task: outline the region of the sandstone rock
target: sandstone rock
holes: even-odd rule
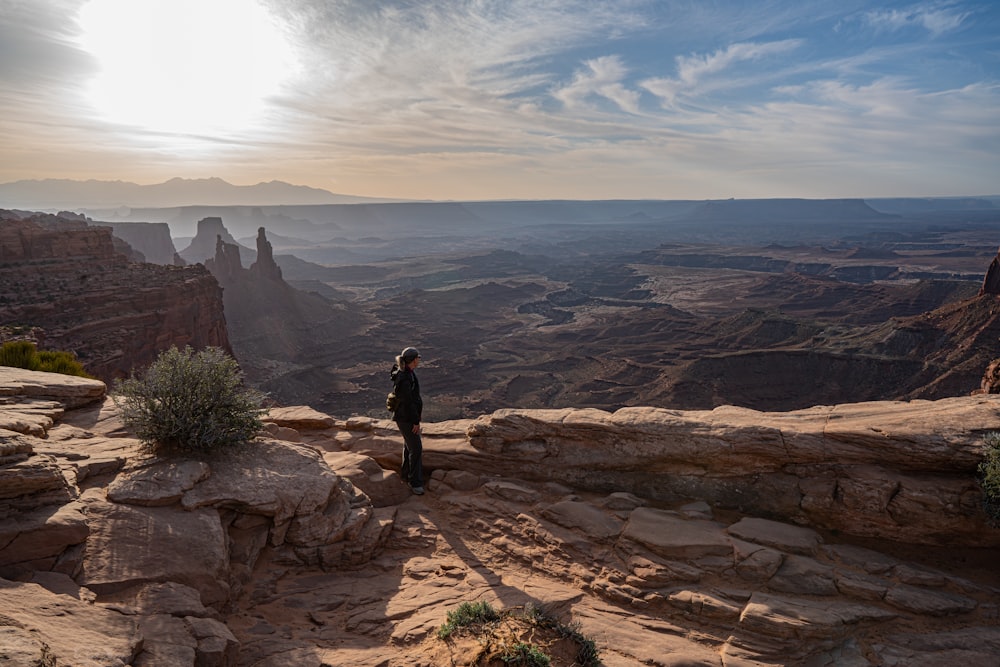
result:
[[[684,411],[628,407],[612,414],[598,410],[501,410],[470,423],[467,433],[474,452],[453,450],[446,466],[510,476],[543,475],[543,469],[523,464],[545,456],[544,478],[599,492],[610,487],[670,503],[697,498],[725,507],[740,508],[843,532],[930,544],[1000,545],[1000,532],[990,531],[978,501],[975,473],[983,449],[982,433],[992,429],[1000,417],[1000,395],[981,395],[932,401],[880,402],[817,407],[785,413],[764,413],[728,405],[709,411]],[[435,462],[433,438],[425,440],[425,460]]]
[[[118,613],[76,600],[69,596],[54,594],[33,583],[17,583],[0,579],[0,651],[0,656],[11,660],[10,664],[19,666],[42,665],[57,667],[124,667],[132,664],[143,642],[134,620]],[[12,662],[23,657],[29,660],[42,655],[42,660],[35,662]],[[8,640],[13,648],[12,655],[5,655]]]
[[[481,481],[479,476],[465,471],[457,470],[449,470],[447,471],[435,470],[432,475],[432,479],[438,480],[442,483],[458,491],[473,491],[481,486]]]
[[[897,584],[890,587],[884,596],[884,600],[895,607],[930,616],[944,616],[969,612],[975,609],[977,605],[976,601],[964,596],[943,591],[930,591],[905,584]]]
[[[834,596],[838,591],[834,579],[834,571],[832,567],[822,564],[811,558],[790,554],[784,558],[782,565],[775,574],[768,582],[768,586],[771,590],[802,595]]]
[[[0,576],[14,576],[26,570],[51,570],[57,559],[69,546],[83,543],[89,536],[88,524],[77,502],[65,505],[55,505],[17,514],[0,521]]]
[[[112,594],[144,583],[177,582],[199,590],[203,604],[218,605],[225,603],[229,596],[227,544],[218,513],[211,509],[194,509],[185,513],[166,507],[139,507],[105,502],[84,496],[83,500],[91,533],[86,542],[83,564],[77,581],[100,594]]]
[[[155,506],[171,505],[179,501],[184,493],[209,476],[211,472],[208,464],[201,461],[170,461],[158,461],[150,466],[120,474],[107,488],[107,498],[113,502],[132,505]]]
[[[564,527],[577,530],[591,537],[597,544],[618,536],[624,524],[621,520],[610,516],[601,510],[588,503],[567,500],[550,505],[541,511],[542,516]]]
[[[0,366],[0,396],[20,396],[54,402],[67,408],[79,407],[103,400],[107,390],[107,385],[99,380],[59,374],[35,371],[5,366]],[[48,406],[59,416],[63,411],[49,402]],[[38,406],[47,405],[43,403],[34,403]]]
[[[523,485],[508,481],[491,481],[487,482],[482,486],[487,493],[508,500],[520,503],[531,503],[536,501],[539,497],[539,493],[533,489]]]
[[[272,546],[282,545],[286,535],[296,518],[323,511],[332,500],[340,502],[339,512],[341,520],[346,512],[346,500],[331,495],[341,490],[336,484],[336,477],[328,467],[322,464],[321,455],[310,447],[257,439],[241,451],[223,453],[212,465],[212,474],[183,495],[182,506],[188,509],[207,507],[227,507],[249,514],[257,514],[273,518],[274,525],[270,538]]]
[[[607,496],[602,503],[604,507],[614,510],[632,510],[638,507],[645,505],[646,501],[633,494],[624,492],[615,492]]]
[[[186,617],[185,621],[191,634],[197,641],[195,666],[200,667],[228,667],[235,664],[238,656],[239,643],[226,625],[213,619],[198,617]]]
[[[113,594],[103,596],[102,601],[103,605],[126,614],[137,615],[169,615],[181,617],[191,616],[202,617],[209,615],[209,610],[202,604],[200,591],[188,586],[171,581],[163,583],[148,583]]]
[[[328,429],[337,425],[337,420],[330,416],[315,410],[307,406],[295,406],[291,407],[273,407],[262,417],[263,421],[272,423],[299,431]]]
[[[139,617],[139,627],[144,637],[143,650],[134,663],[134,667],[156,667],[160,665],[170,665],[180,667],[195,667],[197,655],[196,649],[198,642],[192,635],[184,620],[164,615]]]
[[[780,551],[754,544],[744,542],[740,540],[734,540],[737,561],[735,571],[744,580],[763,583],[771,579],[781,566],[784,561],[785,555]]]
[[[33,323],[41,334],[44,349],[73,350],[88,372],[108,382],[152,362],[165,348],[188,345],[199,348],[211,345],[231,352],[218,281],[202,266],[180,267],[131,262],[116,251],[110,227],[90,227],[82,220],[69,229],[45,228],[35,220],[0,223],[0,255],[6,257],[0,269],[0,281],[8,286],[6,303],[0,306],[0,321]],[[37,294],[49,294],[47,299],[38,299]]]
[[[125,241],[132,247],[143,254],[145,261],[156,264],[171,265],[175,264],[176,249],[172,241],[169,225],[165,223],[133,222],[102,222],[101,224],[111,227],[113,235]]]
[[[9,441],[4,442],[3,447],[7,455],[0,459],[0,506],[7,501],[18,499],[18,505],[21,510],[32,509],[40,505],[68,502],[72,496],[62,472],[52,457],[35,453],[32,444],[12,434]],[[0,518],[8,515],[9,511],[0,511]],[[4,437],[1,431],[0,437]]]
[[[350,452],[324,452],[322,458],[336,474],[349,480],[358,489],[366,494],[374,507],[384,507],[401,504],[411,495],[410,488],[403,481],[397,472],[390,470],[384,470],[373,458]]]
[[[991,667],[996,665],[997,656],[1000,651],[1000,628],[995,626],[964,628],[959,630],[939,632],[899,633],[887,638],[887,644],[875,645],[885,667],[935,667],[943,665],[961,665],[965,667]]]
[[[814,530],[759,518],[745,517],[729,527],[726,531],[731,535],[752,542],[799,554],[810,555],[815,553],[822,539]]]
[[[819,637],[844,636],[862,623],[888,620],[897,617],[896,613],[874,606],[849,603],[786,598],[763,593],[754,593],[749,602],[744,608],[739,621],[742,630],[751,630],[773,637],[803,641]]]
[[[726,534],[724,525],[706,521],[694,521],[682,519],[675,515],[661,510],[643,507],[632,511],[622,533],[622,538],[643,544],[654,552],[665,557],[686,560],[694,560],[707,556],[733,557],[734,549],[732,541]]]

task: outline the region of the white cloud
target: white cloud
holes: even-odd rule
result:
[[[622,110],[635,114],[639,113],[640,92],[627,89],[623,82],[628,72],[620,56],[611,55],[589,60],[584,63],[585,68],[576,72],[571,83],[552,92],[553,96],[561,101],[565,107],[572,109],[584,106],[589,98],[596,96],[612,101]]]
[[[864,20],[874,28],[891,32],[912,27],[922,27],[935,36],[958,29],[970,15],[970,12],[957,9],[953,3],[929,3],[914,6],[907,9],[900,10],[896,9],[871,11],[864,14]]]
[[[640,83],[641,86],[661,99],[666,106],[673,106],[679,95],[695,93],[704,79],[719,74],[740,63],[759,60],[788,52],[801,46],[801,41],[796,38],[767,43],[738,43],[706,55],[677,56],[676,60],[677,66],[677,76],[673,78],[651,78]],[[725,85],[740,85],[738,81],[731,80]]]

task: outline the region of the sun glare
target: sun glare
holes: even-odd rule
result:
[[[268,99],[294,71],[292,49],[278,21],[254,0],[91,0],[80,10],[81,45],[99,61],[100,69],[87,90],[93,106],[109,121],[165,133],[226,135],[250,128],[260,117]]]

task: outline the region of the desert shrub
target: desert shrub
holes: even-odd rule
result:
[[[541,608],[529,603],[525,608],[523,616],[539,627],[551,629],[561,637],[569,639],[579,647],[575,662],[584,667],[600,667],[602,664],[596,644],[594,640],[583,635],[578,623],[564,624]]]
[[[509,665],[517,665],[527,667],[549,667],[551,664],[551,659],[536,646],[521,641],[506,648],[499,657],[500,660]]]
[[[208,453],[245,444],[256,436],[262,428],[261,418],[264,395],[244,385],[242,372],[234,359],[218,348],[209,347],[197,352],[187,346],[183,351],[173,347],[163,353],[140,375],[133,374],[127,379],[116,383],[112,397],[126,426],[154,453],[187,452]]]
[[[595,642],[583,636],[576,625],[565,625],[537,606],[528,603],[520,613],[514,610],[497,611],[487,602],[465,603],[447,614],[447,622],[440,627],[437,634],[439,638],[446,639],[459,630],[466,634],[472,632],[483,646],[478,658],[486,661],[473,664],[497,664],[493,660],[501,660],[504,664],[525,667],[548,667],[553,659],[535,644],[525,642],[518,636],[520,631],[527,631],[535,639],[542,639],[541,643],[551,648],[554,641],[569,640],[570,645],[557,650],[557,654],[569,657],[561,651],[576,645],[575,664],[585,667],[602,667]]]
[[[1000,432],[991,432],[984,436],[985,447],[983,460],[978,467],[978,479],[983,495],[984,510],[994,526],[1000,526]]]
[[[38,370],[48,372],[84,377],[93,377],[85,371],[82,365],[75,357],[72,353],[61,351],[43,351],[38,352],[39,366]]]
[[[34,342],[23,341],[9,341],[0,346],[0,365],[39,371],[90,378],[94,377],[89,374],[71,352],[46,350],[38,351]]]
[[[30,370],[38,370],[39,362],[35,344],[29,341],[9,341],[0,346],[0,365],[25,369]]]
[[[458,628],[495,621],[500,619],[500,613],[491,606],[489,602],[481,601],[472,603],[464,602],[455,610],[447,613],[447,621],[438,629],[438,637],[443,639],[449,636]]]

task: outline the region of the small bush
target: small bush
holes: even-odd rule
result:
[[[0,346],[0,365],[20,368],[37,371],[48,372],[81,377],[92,378],[93,376],[86,372],[82,365],[71,352],[59,351],[38,351],[32,341],[9,341]]]
[[[521,665],[525,667],[549,667],[551,664],[551,659],[536,646],[522,642],[518,642],[505,650],[499,657],[500,660],[509,665]]]
[[[220,349],[212,347],[196,352],[187,346],[183,351],[173,347],[160,355],[140,376],[134,375],[117,383],[112,397],[124,422],[153,453],[188,452],[208,453],[245,444],[260,432],[263,394],[243,385],[243,374],[235,360]]]
[[[481,601],[472,603],[464,602],[455,610],[447,613],[447,621],[438,629],[438,637],[443,639],[449,636],[457,629],[479,623],[487,623],[500,620],[500,613],[487,602]]]
[[[514,610],[497,611],[487,602],[465,603],[461,604],[456,610],[447,614],[447,622],[439,628],[437,635],[440,639],[446,639],[461,629],[461,635],[473,634],[483,647],[472,664],[494,664],[497,659],[505,664],[523,667],[550,667],[552,659],[538,645],[522,641],[525,633],[549,649],[555,648],[557,657],[569,658],[564,651],[575,646],[576,654],[574,663],[586,667],[602,667],[595,642],[581,635],[578,625],[564,625],[554,617],[538,607],[529,603],[520,613]],[[564,643],[557,647],[557,643],[569,640],[568,646]]]
[[[983,460],[978,467],[978,479],[983,495],[983,503],[985,512],[994,526],[1000,526],[1000,433],[992,432],[984,436],[985,447]]]
[[[0,365],[25,369],[30,370],[38,370],[39,364],[35,344],[29,341],[9,341],[0,346]]]

